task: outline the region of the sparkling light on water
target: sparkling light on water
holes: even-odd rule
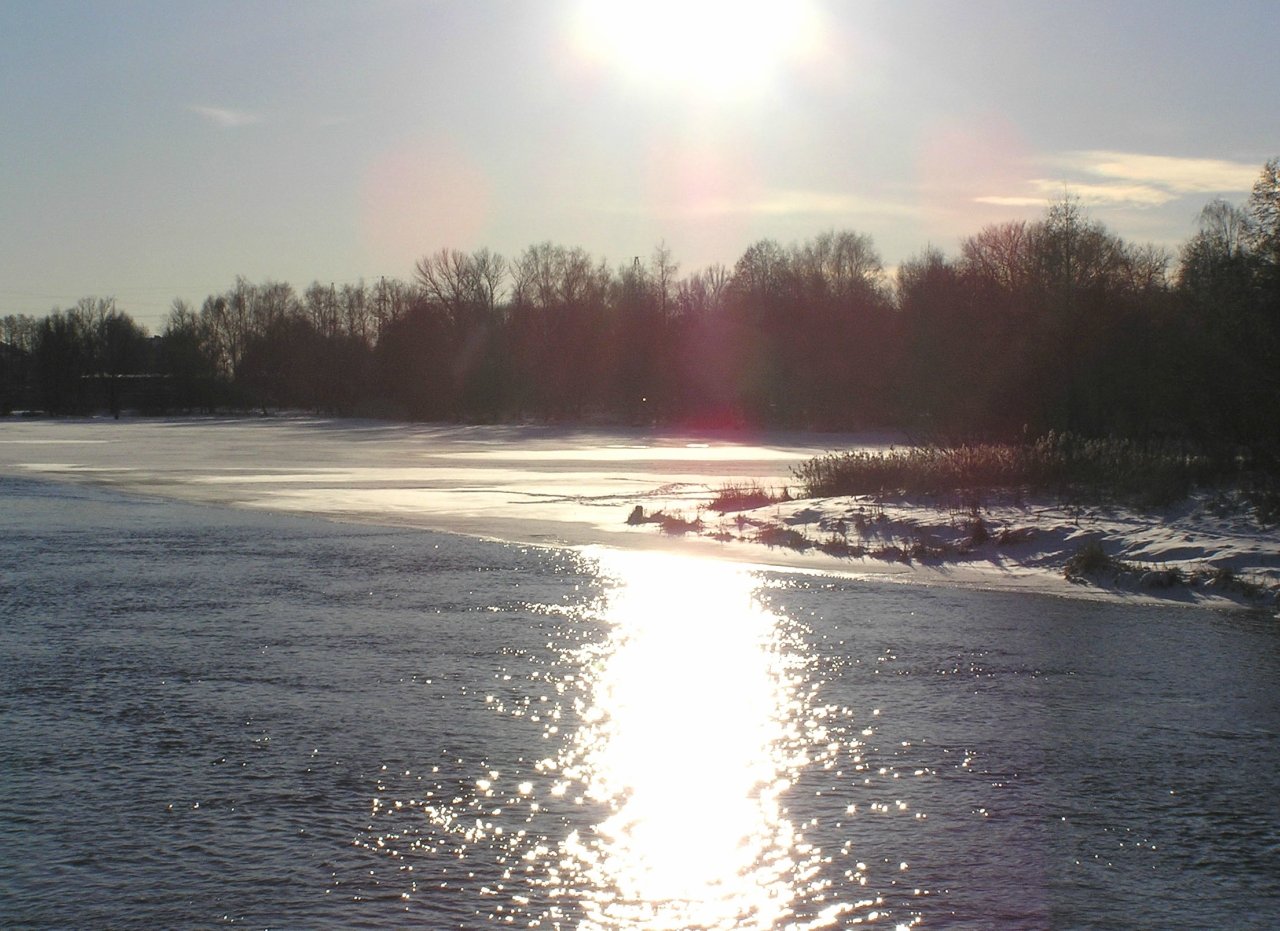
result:
[[[798,680],[778,642],[780,621],[756,600],[757,581],[744,569],[720,563],[653,554],[608,552],[600,556],[602,573],[618,581],[604,611],[613,632],[588,673],[591,685],[582,727],[560,761],[563,774],[582,783],[584,794],[610,814],[590,832],[571,832],[560,852],[583,902],[587,928],[773,928],[790,915],[797,896],[819,886],[820,851],[806,845],[787,815],[781,799],[803,761],[796,735]]]
[[[806,624],[771,608],[775,585],[757,571],[731,563],[656,553],[589,550],[583,564],[602,592],[575,605],[525,603],[523,610],[565,621],[539,649],[502,650],[509,661],[491,669],[482,705],[498,717],[485,759],[449,755],[429,774],[378,786],[396,799],[393,808],[376,798],[368,848],[426,857],[407,896],[447,895],[482,923],[587,931],[639,929],[809,929],[889,921],[894,909],[869,885],[867,863],[851,868],[859,796],[872,817],[925,818],[902,801],[880,802],[900,774],[863,756],[876,730],[849,708],[825,702],[818,693],[832,670],[815,656]],[[903,858],[881,857],[884,871],[904,876]],[[415,808],[428,818],[425,834],[412,823]]]
[[[1151,927],[1280,926],[1275,820],[1277,631],[1271,617],[1007,596],[753,571],[663,557],[502,546],[456,538],[177,505],[6,479],[0,603],[10,608],[0,634],[0,724],[6,736],[0,827],[7,925],[23,927],[279,927],[533,929],[916,927],[979,931],[1000,927]]]

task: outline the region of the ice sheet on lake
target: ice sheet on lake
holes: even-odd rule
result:
[[[984,519],[992,530],[1027,531],[1027,544],[976,551],[976,558],[920,562],[844,558],[741,542],[731,531],[737,515],[717,516],[705,506],[725,484],[754,483],[779,491],[794,483],[790,468],[831,449],[884,449],[905,439],[896,435],[761,434],[752,436],[670,434],[641,430],[506,426],[418,425],[362,420],[276,417],[211,419],[9,420],[0,427],[0,472],[90,482],[191,501],[436,529],[527,543],[697,549],[730,559],[828,572],[893,576],[919,582],[1024,589],[1096,597],[1105,593],[1068,584],[1061,576],[1064,558],[1088,539],[1107,539],[1119,557],[1160,568],[1224,567],[1271,584],[1280,582],[1280,540],[1275,533],[1214,512],[1200,501],[1156,518],[1119,509],[1089,512],[1046,504],[986,502]],[[919,539],[946,537],[963,526],[965,514],[939,507],[841,498],[780,502],[743,517],[805,531],[814,539],[830,536],[870,507],[883,528]],[[705,521],[703,535],[667,536],[653,526],[629,527],[625,518],[638,503],[649,515],[659,510]]]

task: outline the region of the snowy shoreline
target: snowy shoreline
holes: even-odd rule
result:
[[[682,435],[649,431],[510,426],[411,425],[375,421],[274,417],[247,419],[6,420],[0,423],[0,473],[24,477],[98,483],[126,491],[217,505],[311,514],[334,519],[417,527],[525,544],[663,549],[784,569],[925,584],[1036,592],[1071,597],[1275,609],[1280,588],[1280,535],[1206,493],[1155,515],[1122,508],[1069,508],[1048,500],[908,501],[861,498],[794,499],[721,515],[708,506],[725,485],[751,483],[780,490],[794,483],[790,468],[831,449],[885,449],[904,438],[890,435]],[[1106,571],[1073,583],[1063,575],[1068,559],[1089,541],[1134,570],[1119,576]],[[684,523],[628,525],[636,507],[680,518]]]
[[[678,513],[665,523],[652,514],[646,517],[658,532],[693,536],[798,555],[788,565],[840,569],[858,574],[890,574],[912,582],[1037,591],[1068,596],[1267,608],[1280,604],[1280,538],[1274,530],[1261,529],[1239,511],[1223,510],[1216,496],[1204,493],[1156,515],[1119,507],[1073,507],[1046,499],[1014,500],[988,493],[979,504],[940,500],[877,499],[871,496],[792,500],[722,514],[704,510],[690,518]],[[1067,575],[1073,556],[1091,543],[1107,558],[1107,565],[1095,573]]]

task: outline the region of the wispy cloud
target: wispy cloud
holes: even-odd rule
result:
[[[1249,190],[1258,174],[1261,165],[1216,159],[1190,158],[1097,150],[1068,153],[1061,158],[1063,167],[1101,178],[1136,182],[1161,188],[1174,194],[1243,192]]]
[[[986,195],[973,198],[975,203],[1009,207],[1043,207],[1047,201],[1047,196],[994,195]]]
[[[1249,190],[1259,171],[1259,165],[1218,159],[1192,158],[1099,150],[1065,152],[1042,160],[1040,165],[1058,176],[1027,179],[1023,192],[974,197],[975,202],[1005,206],[1038,206],[1069,192],[1090,205],[1145,208],[1157,207],[1190,194],[1242,194]]]
[[[1066,194],[1070,194],[1089,204],[1099,206],[1112,206],[1117,205],[1151,207],[1159,206],[1177,198],[1180,194],[1163,187],[1150,184],[1115,182],[1086,182],[1061,179],[1037,178],[1026,182],[1027,186],[1038,193],[1032,195],[982,196],[975,198],[975,202],[1003,206],[1041,206]]]
[[[264,117],[259,114],[250,111],[219,107],[199,105],[192,105],[187,108],[189,112],[195,113],[216,126],[229,129],[260,123],[264,121]]]
[[[760,215],[820,215],[887,214],[908,215],[911,211],[907,205],[889,201],[872,199],[841,193],[798,190],[782,190],[768,193],[764,196],[740,205],[743,212]]]
[[[695,198],[688,201],[655,204],[631,203],[605,208],[609,213],[648,214],[694,220],[727,217],[758,216],[776,217],[789,216],[912,215],[911,205],[885,200],[876,200],[842,193],[805,190],[768,190],[741,197],[709,197]]]

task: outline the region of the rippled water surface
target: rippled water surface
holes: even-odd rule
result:
[[[1280,927],[1280,632],[1275,618],[922,588],[774,573],[656,554],[541,550],[424,533],[192,507],[79,488],[0,479],[0,923],[7,927],[485,928],[1146,927]]]

